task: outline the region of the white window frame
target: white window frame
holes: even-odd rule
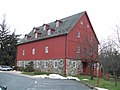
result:
[[[46,30],[47,26],[45,24],[43,27],[43,30]]]
[[[51,35],[51,29],[48,29],[47,34],[50,35]]]
[[[93,41],[93,37],[91,35],[90,40],[91,44]]]
[[[58,68],[58,61],[54,61],[54,68]]]
[[[40,68],[40,61],[36,61],[36,68]]]
[[[35,38],[38,38],[38,33],[35,33]]]
[[[87,26],[88,29],[90,27],[88,23]]]
[[[80,32],[78,30],[77,35],[77,37],[80,38]]]
[[[77,46],[77,52],[79,55],[80,51],[80,46]]]
[[[76,61],[72,61],[72,64],[73,68],[76,68]]]
[[[83,25],[83,21],[80,21],[80,24]]]
[[[56,27],[59,27],[59,21],[56,21]]]
[[[32,49],[32,53],[34,56],[35,52],[35,48]]]
[[[48,48],[49,50],[48,46],[45,46],[45,53],[47,54],[49,52]]]
[[[48,68],[48,61],[45,61],[44,64],[44,68]]]
[[[22,55],[25,55],[25,50],[22,50]]]

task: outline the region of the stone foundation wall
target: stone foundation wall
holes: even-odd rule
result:
[[[66,74],[69,75],[79,75],[83,73],[83,65],[81,61],[82,60],[73,60],[67,59],[66,62]]]
[[[31,61],[34,63],[34,69],[40,70],[42,72],[55,73],[62,74],[63,76],[64,72],[64,59],[55,59],[53,60],[35,60],[23,61],[22,60],[17,62],[17,66],[22,67],[26,67],[24,66],[29,65],[27,64]]]
[[[30,61],[33,61],[34,65],[34,69],[42,71],[42,72],[55,73],[59,74],[64,75],[64,59],[54,59],[50,60],[35,60],[23,61],[25,60],[21,61],[23,60],[17,62],[17,66],[21,67],[25,67]],[[81,61],[82,60],[76,60],[66,59],[66,75],[78,75],[83,73],[83,65]]]

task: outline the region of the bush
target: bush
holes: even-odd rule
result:
[[[24,67],[20,67],[16,66],[15,69],[15,70],[20,71],[24,71]]]
[[[27,64],[24,70],[26,72],[34,72],[34,65],[32,61],[28,63],[28,66]]]

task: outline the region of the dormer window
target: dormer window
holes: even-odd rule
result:
[[[36,38],[40,37],[42,33],[35,32],[34,34],[34,38]]]
[[[36,31],[35,36],[35,38],[38,38],[38,33]]]
[[[34,34],[36,32],[36,28],[34,26],[33,31]]]
[[[43,30],[47,30],[49,26],[50,25],[44,24],[43,26]]]
[[[62,23],[62,21],[58,20],[56,20],[55,23],[56,23],[56,27],[59,27]]]
[[[31,38],[32,37],[26,34],[25,36],[25,40],[27,40]]]
[[[51,35],[51,29],[48,29],[48,35]]]
[[[47,35],[51,35],[54,31],[54,29],[50,28],[49,28],[47,32]]]

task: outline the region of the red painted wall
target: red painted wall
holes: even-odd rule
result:
[[[67,36],[63,35],[65,36],[60,36],[56,37],[43,40],[35,42],[28,43],[20,45],[17,47],[17,60],[41,60],[50,59],[65,58],[65,37]],[[45,46],[48,46],[48,53],[45,53]],[[34,56],[32,53],[32,49],[35,48],[35,52]],[[25,55],[22,55],[22,51],[25,50]]]
[[[69,33],[68,32],[67,39],[67,58],[76,59],[82,58],[86,58],[85,54],[83,53],[85,53],[85,49],[84,48],[90,49],[89,48],[89,46],[88,46],[90,43],[90,38],[92,35],[92,42],[93,40],[92,45],[93,43],[96,48],[96,53],[94,55],[95,58],[98,54],[97,55],[98,51],[98,42],[92,29],[93,29],[88,19],[86,14],[84,14],[78,21]],[[77,46],[80,46],[80,52],[78,55],[77,52]],[[80,38],[77,37],[77,32],[80,32]],[[83,23],[84,24],[81,24],[81,20]],[[86,26],[89,25],[89,27]]]

